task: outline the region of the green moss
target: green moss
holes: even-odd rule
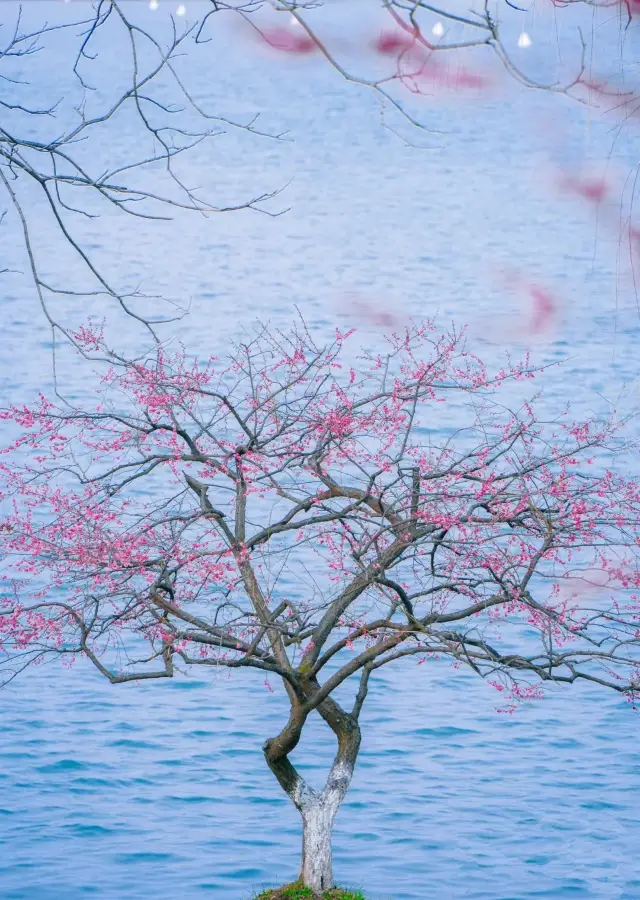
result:
[[[302,885],[299,881],[279,888],[267,890],[257,896],[254,900],[317,900],[311,889]],[[364,895],[359,891],[350,891],[336,888],[325,892],[322,896],[322,900],[365,900]]]

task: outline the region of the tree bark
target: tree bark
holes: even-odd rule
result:
[[[334,816],[333,812],[322,803],[317,803],[308,809],[302,812],[303,828],[302,857],[300,872],[300,879],[304,885],[310,888],[316,893],[321,895],[325,891],[333,888],[332,847],[332,835]]]
[[[319,897],[334,886],[332,866],[332,833],[335,817],[350,785],[360,745],[361,734],[356,717],[347,713],[330,697],[318,705],[318,712],[338,737],[338,750],[323,790],[319,793],[310,787],[291,763],[287,755],[297,746],[307,714],[294,706],[287,725],[277,737],[266,742],[263,749],[267,763],[282,787],[301,814],[303,826],[302,859],[299,879]],[[318,690],[317,682],[312,687]]]
[[[353,766],[342,760],[336,760],[324,790],[300,807],[303,825],[302,859],[300,873],[300,881],[319,895],[334,887],[332,863],[332,835],[334,820],[351,781]]]

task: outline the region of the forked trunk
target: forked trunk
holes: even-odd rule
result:
[[[300,878],[303,884],[319,894],[334,887],[332,865],[332,832],[336,815],[349,787],[353,772],[353,762],[338,758],[334,763],[323,791],[310,797],[305,793],[299,806],[303,823],[303,839]]]
[[[303,826],[302,859],[299,879],[319,897],[326,891],[334,887],[332,865],[332,834],[335,817],[350,785],[360,745],[360,731],[356,717],[346,713],[330,698],[326,698],[318,707],[318,712],[338,737],[338,750],[323,791],[317,792],[309,786],[288,759],[288,754],[297,745],[304,722],[308,713],[293,706],[289,722],[278,737],[267,741],[263,748],[268,765],[285,791],[301,814]]]
[[[300,879],[304,885],[312,889],[318,897],[333,887],[332,854],[332,834],[335,817],[346,794],[352,777],[357,747],[347,760],[339,753],[334,762],[324,789],[318,792],[309,787],[286,758],[275,762],[270,760],[271,767],[294,804],[301,814],[303,827],[302,856]]]

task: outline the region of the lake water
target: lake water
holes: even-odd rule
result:
[[[631,121],[620,132],[614,120],[559,97],[507,88],[473,101],[454,96],[411,102],[411,109],[440,134],[416,133],[395,115],[386,119],[411,145],[381,123],[377,100],[369,91],[348,85],[324,63],[269,57],[226,25],[194,59],[182,62],[200,100],[228,115],[248,117],[259,111],[264,130],[289,131],[290,143],[231,131],[192,152],[188,177],[222,205],[290,184],[269,208],[291,210],[275,219],[248,212],[206,218],[184,214],[171,223],[148,223],[107,214],[82,224],[83,239],[117,281],[190,305],[190,315],[172,329],[194,353],[224,353],[226,341],[258,317],[286,326],[298,307],[320,337],[338,324],[357,323],[370,347],[378,335],[371,321],[356,321],[344,296],[354,292],[379,309],[469,323],[479,353],[495,361],[506,348],[519,354],[525,337],[535,337],[535,361],[565,361],[545,375],[545,405],[552,411],[570,399],[578,412],[600,407],[604,400],[637,402],[639,311],[628,268],[604,210],[596,221],[588,208],[553,189],[558,167],[604,166],[620,188],[638,160],[640,124]],[[262,760],[261,745],[286,719],[282,698],[248,673],[182,676],[171,682],[112,687],[81,661],[71,669],[51,665],[31,671],[2,692],[0,711],[0,897],[4,900],[147,900],[249,900],[252,890],[295,878],[300,846],[299,818]],[[578,898],[639,900],[640,720],[621,699],[588,688],[555,691],[509,718],[495,713],[496,693],[471,676],[435,660],[387,671],[374,681],[363,717],[363,747],[351,790],[336,822],[335,872],[338,883],[362,887],[370,900],[508,900]],[[52,385],[50,339],[28,279],[10,272],[2,282],[0,370],[2,403],[25,400]],[[563,303],[555,330],[533,336],[525,309],[502,291],[497,274],[506,265],[550,287]],[[47,278],[81,280],[77,264],[60,245],[45,214],[34,240]],[[332,756],[332,743],[321,723],[315,721],[294,756],[313,783],[321,783]],[[375,4],[334,5],[329,22],[335,39],[356,40],[355,22]],[[52,94],[65,93],[65,35],[38,65]],[[87,399],[95,388],[70,353],[61,352],[58,371],[67,391]],[[522,14],[512,33],[526,26],[537,47],[553,43],[548,18]],[[126,117],[110,145],[92,148],[96,154],[129,153],[137,133]],[[609,23],[597,36],[606,65],[620,58],[620,33]],[[11,269],[26,269],[11,218],[1,232]],[[26,8],[27,15],[59,22],[73,13],[62,4],[41,2]],[[75,298],[57,307],[70,323],[100,307]],[[104,76],[119,79],[120,49],[104,47]],[[114,319],[119,345],[133,346],[140,336]],[[632,59],[640,37],[635,23],[622,37]],[[346,48],[354,67],[368,64],[364,53]],[[189,2],[186,16],[205,7]],[[5,21],[17,5],[4,3]],[[152,11],[135,13],[151,23]]]

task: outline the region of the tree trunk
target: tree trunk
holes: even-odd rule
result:
[[[318,897],[333,887],[332,854],[332,833],[335,817],[346,794],[353,774],[358,739],[356,745],[348,749],[352,751],[346,758],[339,752],[333,764],[324,789],[318,793],[309,786],[286,758],[275,760],[269,758],[268,747],[264,749],[272,769],[301,815],[303,827],[302,856],[300,879],[304,885],[311,888]]]
[[[330,698],[326,698],[318,707],[318,712],[338,737],[338,751],[335,757],[326,783],[322,791],[318,792],[310,787],[291,763],[287,756],[297,745],[308,711],[292,706],[289,722],[278,736],[265,742],[263,749],[267,763],[283,789],[301,814],[303,826],[302,859],[299,879],[319,897],[334,887],[332,865],[332,833],[335,817],[350,785],[360,745],[361,736],[356,716],[346,713]]]
[[[345,759],[339,753],[335,760],[324,788],[320,793],[312,792],[303,794],[298,805],[303,821],[302,859],[300,877],[302,883],[320,895],[325,891],[334,887],[332,865],[332,835],[334,820],[350,784],[353,773],[355,759]]]
[[[300,879],[305,886],[309,887],[316,893],[321,895],[325,891],[333,888],[332,853],[332,832],[335,812],[324,800],[320,799],[302,812],[303,829],[302,860],[300,872]]]

